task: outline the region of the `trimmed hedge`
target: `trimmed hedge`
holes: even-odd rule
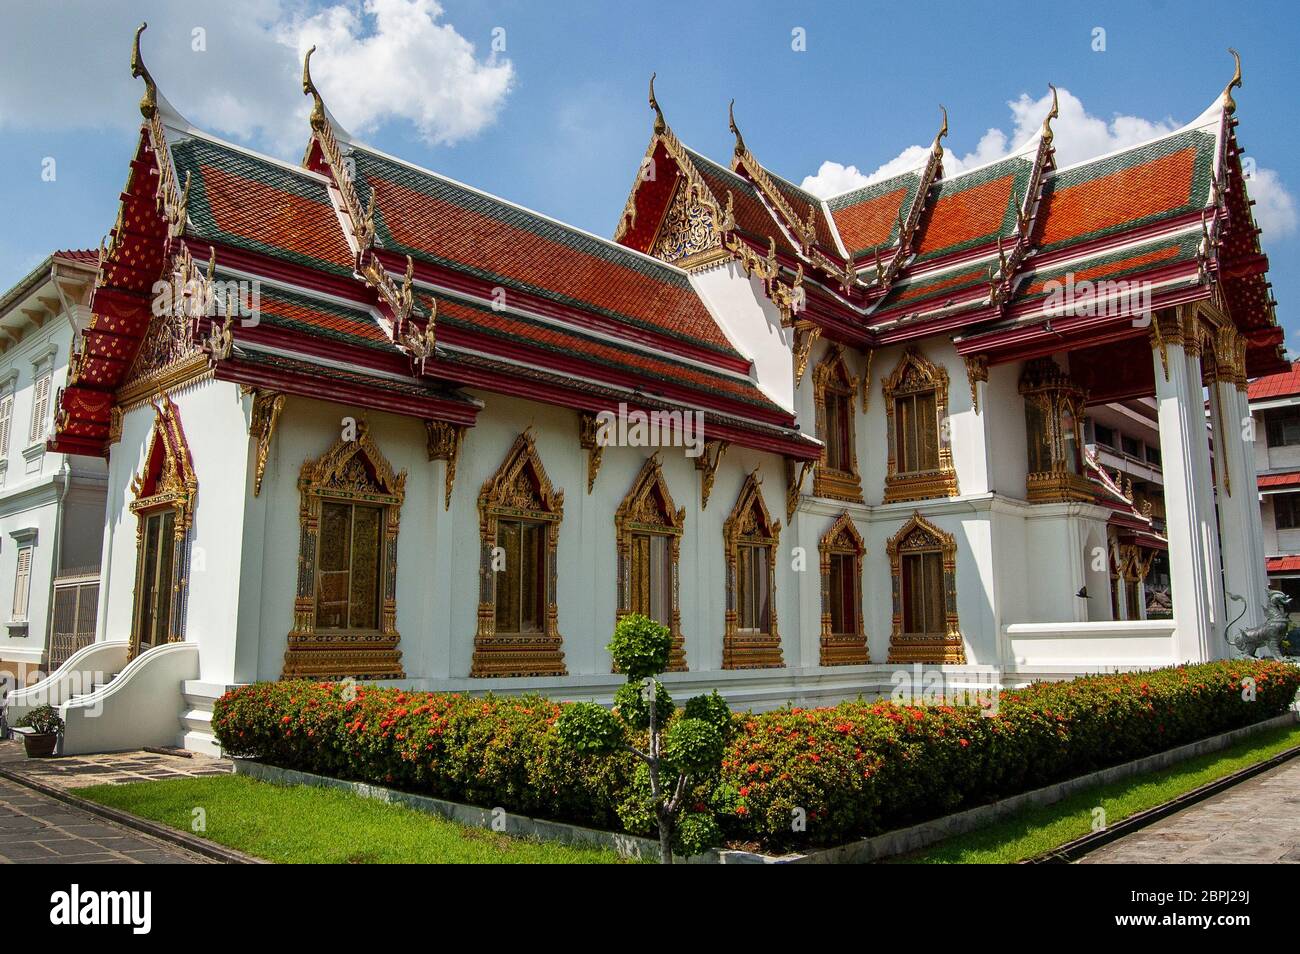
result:
[[[1286,710],[1300,687],[1300,668],[1276,661],[1238,660],[1144,672],[1090,677],[1001,692],[996,714],[986,717],[976,708],[847,702],[834,707],[739,715],[723,764],[719,820],[728,839],[776,850],[832,845],[1000,798],[1270,718]],[[301,681],[257,684],[229,691],[214,706],[213,728],[226,754],[256,758],[279,766],[391,786],[454,800],[599,827],[619,828],[617,808],[633,783],[633,756],[586,758],[564,750],[553,727],[564,706],[538,696],[480,697]]]

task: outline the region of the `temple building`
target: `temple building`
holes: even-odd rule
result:
[[[226,685],[284,677],[379,679],[422,689],[542,691],[557,697],[608,700],[619,682],[605,647],[620,615],[646,612],[673,632],[672,685],[718,689],[743,708],[889,693],[894,673],[918,663],[1010,684],[1118,667],[1148,667],[1227,656],[1225,591],[1242,595],[1259,622],[1266,584],[1253,452],[1241,438],[1248,379],[1286,367],[1240,158],[1233,80],[1197,119],[1148,143],[1066,167],[1056,163],[1051,120],[1005,159],[953,175],[943,168],[947,117],[918,168],[829,199],[816,198],[762,165],[733,116],[734,155],[717,162],[682,143],[650,87],[651,139],[607,240],[357,142],[330,117],[304,63],[303,87],[313,106],[301,165],[268,158],[195,129],[164,100],[140,55],[138,32],[132,70],[144,81],[143,124],[57,411],[50,451],[107,459],[108,482],[97,636],[62,672],[102,669],[115,678],[65,706],[65,751],[158,744],[211,745],[205,714]],[[1163,468],[1162,520],[1084,446],[1090,407],[1148,400]],[[1172,615],[1145,619],[1142,585],[1157,559],[1166,560]]]

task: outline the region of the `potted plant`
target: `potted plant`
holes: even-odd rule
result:
[[[15,729],[22,731],[25,753],[29,758],[48,757],[54,753],[60,735],[65,725],[53,706],[43,705],[33,709],[16,723]]]

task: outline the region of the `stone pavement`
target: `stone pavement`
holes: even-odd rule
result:
[[[117,863],[139,864],[143,863],[200,864],[213,862],[208,859],[112,822],[0,777],[0,864],[55,863],[90,864]]]
[[[1088,864],[1162,863],[1175,864],[1226,863],[1300,863],[1300,758],[1296,758],[1084,856],[1079,863]]]
[[[0,777],[0,863],[166,863],[197,864],[215,863],[209,859],[63,802]],[[0,768],[66,791],[94,784],[113,784],[230,773],[233,767],[228,760],[149,753],[141,751],[95,755],[26,759],[19,741],[0,742]]]

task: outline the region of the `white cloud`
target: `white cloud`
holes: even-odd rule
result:
[[[300,57],[313,44],[318,45],[314,77],[331,111],[348,130],[363,134],[391,120],[409,120],[429,144],[449,144],[473,135],[493,121],[514,81],[513,64],[491,52],[485,59],[477,58],[474,45],[449,25],[437,23],[444,10],[435,0],[365,0],[363,17],[346,4],[330,7],[281,31],[281,36],[295,44]],[[373,19],[374,31],[366,34],[366,19]]]
[[[1064,88],[1059,90],[1059,118],[1052,123],[1057,162],[1063,166],[1129,147],[1179,128],[1173,119],[1150,120],[1130,115],[1117,115],[1109,121],[1088,114],[1081,101]],[[960,157],[945,149],[944,170],[949,176],[1000,159],[1026,143],[1038,130],[1051,105],[1050,93],[1036,99],[1022,93],[1019,98],[1007,103],[1011,113],[1011,132],[995,128],[987,129],[972,152]],[[802,188],[822,197],[834,195],[923,166],[930,147],[913,144],[869,174],[864,174],[855,166],[825,160],[815,175],[804,178]],[[1256,201],[1255,216],[1266,237],[1283,237],[1296,231],[1297,215],[1294,200],[1273,170],[1257,168],[1247,188]]]
[[[480,54],[473,43],[442,20],[444,10],[436,0],[342,0],[308,12],[300,0],[228,0],[219,5],[140,0],[130,6],[82,0],[71,4],[25,4],[6,11],[4,31],[0,31],[0,62],[5,62],[5,80],[0,85],[0,126],[45,131],[136,126],[142,84],[129,76],[128,59],[132,31],[142,18],[151,24],[142,41],[144,58],[164,95],[196,126],[297,159],[306,140],[309,102],[300,92],[301,55],[313,42],[318,44],[312,73],[332,112],[347,129],[362,135],[390,122],[409,122],[426,142],[448,144],[472,136],[495,120],[514,84],[514,65],[496,54]],[[194,29],[203,29],[205,50],[194,49]],[[58,56],[50,57],[49,38],[58,37]]]
[[[1258,168],[1250,177],[1247,183],[1247,194],[1255,201],[1254,216],[1264,239],[1281,238],[1295,234],[1297,227],[1297,212],[1294,198],[1285,188],[1276,172],[1270,169]]]

